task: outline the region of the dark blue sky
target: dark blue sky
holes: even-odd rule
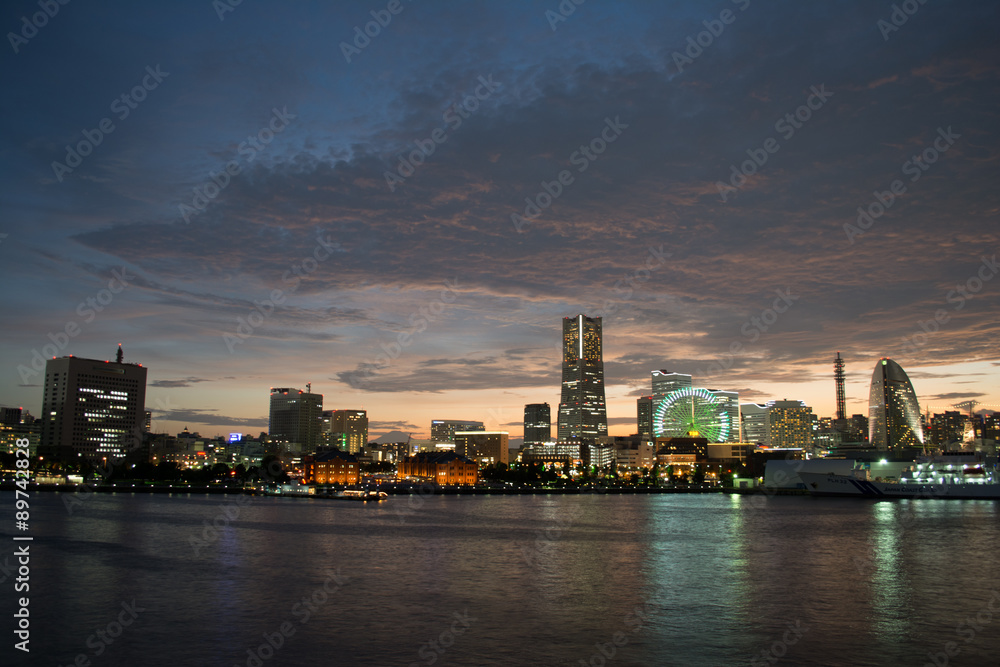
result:
[[[744,401],[802,397],[823,416],[833,413],[832,356],[838,349],[848,362],[849,412],[867,412],[867,384],[878,357],[893,356],[909,372],[922,404],[940,410],[967,397],[1000,404],[997,306],[1000,292],[993,259],[998,249],[998,13],[993,2],[927,2],[891,32],[892,2],[586,2],[557,24],[558,2],[401,2],[392,16],[384,3],[275,3],[247,0],[222,15],[208,0],[156,4],[70,2],[34,32],[22,23],[40,11],[37,2],[7,2],[2,17],[5,39],[0,249],[6,289],[0,403],[41,411],[41,375],[30,372],[34,351],[104,358],[122,341],[128,358],[150,367],[149,404],[161,429],[265,430],[268,387],[313,385],[331,407],[367,407],[376,433],[393,428],[425,434],[432,418],[476,418],[518,434],[524,402],[558,403],[560,319],[580,312],[605,315],[605,355],[612,433],[633,432],[636,396],[648,392],[650,369],[692,372],[699,384],[740,391]],[[372,20],[371,12],[392,20],[346,59],[342,45]],[[859,206],[877,215],[857,226]],[[399,167],[421,145],[416,167]]]

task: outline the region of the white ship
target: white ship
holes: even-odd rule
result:
[[[898,479],[869,479],[868,470],[856,469],[853,475],[843,475],[828,473],[798,473],[810,494],[816,496],[848,496],[883,499],[900,498],[977,499],[1000,499],[1000,477],[995,464],[991,467],[986,465],[980,457],[965,462],[952,457],[936,457],[918,461],[904,470]]]

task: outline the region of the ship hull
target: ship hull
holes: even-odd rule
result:
[[[1000,484],[962,483],[894,483],[863,480],[843,475],[799,472],[799,476],[803,481],[807,490],[811,495],[827,497],[850,497],[884,499],[903,498],[957,499],[977,499],[1000,500]]]

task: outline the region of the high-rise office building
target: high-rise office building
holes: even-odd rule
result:
[[[645,396],[637,399],[637,431],[638,435],[650,439],[653,435],[653,414],[654,396]]]
[[[455,443],[455,431],[485,431],[484,423],[480,421],[460,420],[432,420],[431,425],[431,440],[436,443]]]
[[[481,465],[487,465],[499,463],[507,464],[509,460],[509,436],[507,432],[499,431],[456,431],[454,435],[455,441],[455,453],[477,461]]]
[[[692,376],[688,374],[678,373],[662,369],[651,371],[651,386],[652,390],[651,401],[650,432],[655,433],[656,428],[653,422],[653,417],[666,395],[674,391],[682,389],[689,389],[693,387]]]
[[[693,387],[691,375],[667,371],[668,370],[655,370],[651,372],[652,395],[657,396],[662,396],[678,389]]]
[[[929,431],[929,441],[937,445],[945,445],[963,441],[968,417],[959,411],[946,411],[942,413],[932,415]]]
[[[574,318],[563,318],[562,390],[558,418],[558,439],[562,441],[580,438],[594,438],[608,435],[602,343],[603,337],[601,317],[589,318],[581,314]]]
[[[710,389],[709,391],[719,398],[724,410],[727,414],[729,418],[730,428],[727,436],[724,442],[742,442],[741,437],[741,428],[739,397],[738,392],[733,391]]]
[[[813,428],[814,416],[811,407],[806,406],[803,401],[788,400],[768,401],[768,438],[769,446],[776,448],[801,448],[807,450],[813,447]]]
[[[544,443],[552,440],[551,433],[551,415],[549,403],[540,404],[527,404],[524,409],[523,438],[525,446]]]
[[[870,443],[872,447],[899,455],[904,455],[910,452],[909,448],[922,446],[924,441],[919,406],[915,392],[907,375],[898,363],[888,358],[883,358],[877,363],[872,376],[869,405],[869,421]]]
[[[270,399],[269,436],[271,441],[289,452],[298,454],[315,452],[321,441],[323,395],[311,393],[311,385],[307,385],[307,391],[291,388],[271,388]]]
[[[764,404],[748,403],[740,405],[741,413],[742,437],[744,442],[769,446],[768,407]]]
[[[47,361],[44,391],[40,453],[54,458],[84,460],[96,465],[106,463],[124,456],[142,446],[147,369],[139,364],[124,362],[120,345],[114,362],[67,356]]]
[[[365,410],[345,410],[328,410],[322,412],[322,425],[323,433],[321,439],[327,445],[336,447],[341,450],[352,454],[361,452],[368,441],[368,418]]]

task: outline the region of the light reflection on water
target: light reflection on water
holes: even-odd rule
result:
[[[989,600],[995,584],[1000,532],[995,502],[927,500],[882,502],[794,497],[759,498],[723,495],[426,497],[408,507],[399,496],[377,505],[302,499],[256,498],[208,545],[196,551],[191,542],[234,499],[217,496],[98,495],[68,516],[58,494],[34,494],[31,597],[33,650],[29,664],[67,664],[82,652],[96,665],[247,665],[247,653],[287,621],[295,631],[263,665],[364,664],[507,665],[600,663],[594,656],[614,652],[610,665],[733,665],[774,657],[778,664],[853,665],[924,664],[949,641],[958,641],[962,650],[949,664],[996,664],[999,625],[965,644],[955,627]],[[100,656],[93,656],[86,639],[133,597],[147,611]],[[322,590],[325,574],[339,569],[349,581],[314,609],[301,605]],[[3,596],[4,615],[12,608],[11,596]]]

